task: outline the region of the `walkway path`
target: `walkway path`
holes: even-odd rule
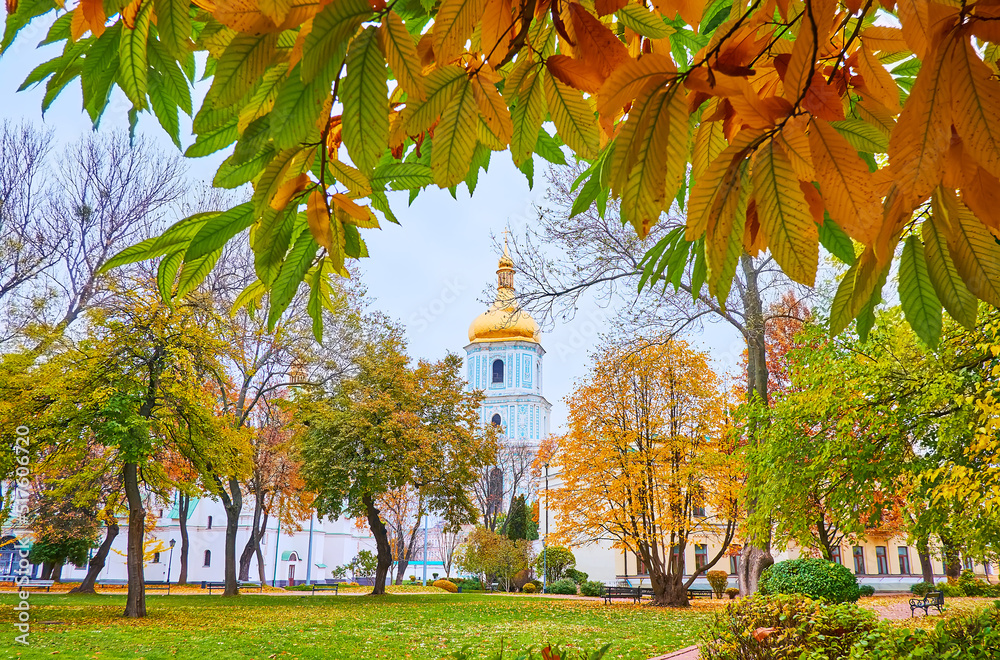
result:
[[[652,660],[698,660],[699,656],[698,646],[690,646],[665,655],[649,659]]]

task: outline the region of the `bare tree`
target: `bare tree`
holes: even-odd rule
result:
[[[16,340],[21,344],[33,343],[34,353],[41,353],[86,310],[100,303],[107,289],[98,271],[115,253],[149,236],[173,211],[186,192],[180,158],[162,153],[141,138],[130,141],[126,134],[91,135],[65,149],[58,158],[51,157],[51,136],[26,126],[16,127],[6,124],[0,130],[0,196],[0,237],[0,303],[7,328],[0,334],[0,341]]]
[[[419,539],[423,540],[420,531],[420,524],[426,512],[423,499],[419,490],[410,486],[404,486],[393,491],[386,493],[378,498],[378,504],[386,526],[392,551],[397,566],[396,585],[402,584],[404,575],[409,563],[412,559]]]
[[[590,295],[599,305],[620,307],[622,332],[629,334],[654,332],[666,337],[699,330],[706,323],[727,323],[742,336],[747,349],[746,370],[747,397],[767,405],[769,399],[764,326],[770,321],[767,303],[775,300],[792,286],[768,254],[741,254],[733,283],[722,306],[697,279],[690,264],[671,281],[638,290],[646,253],[673,230],[685,225],[680,215],[665,215],[645,239],[640,239],[629,225],[621,223],[617,202],[608,200],[604,214],[595,205],[570,218],[576,195],[572,184],[581,171],[579,167],[550,168],[547,176],[549,185],[545,201],[538,209],[538,220],[514,246],[514,259],[522,285],[517,298],[521,306],[533,312],[544,325],[573,318],[583,295]],[[755,592],[760,573],[772,563],[770,534],[748,539],[743,548],[738,577],[742,594]]]
[[[435,533],[436,537],[434,545],[435,553],[442,563],[445,571],[446,578],[450,577],[450,572],[458,549],[466,539],[466,535],[460,527],[453,526],[445,524],[437,527]]]
[[[46,193],[46,184],[43,176],[52,146],[52,133],[38,130],[28,124],[15,125],[5,120],[0,127],[0,307],[5,308],[4,318],[10,319],[10,300],[17,294],[25,294],[24,288],[55,263],[65,237],[51,230],[41,209]],[[8,328],[2,328],[0,332],[0,345],[10,337]]]
[[[506,515],[515,497],[528,488],[535,451],[531,446],[523,443],[512,443],[501,437],[497,439],[497,446],[495,463],[479,468],[479,477],[473,486],[473,493],[482,518],[483,525],[492,531],[497,531],[498,526],[503,534],[506,529]]]

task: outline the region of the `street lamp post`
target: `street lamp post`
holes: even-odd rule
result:
[[[170,575],[172,564],[172,555],[173,549],[176,543],[175,539],[170,539],[169,544],[170,551],[168,557],[167,580],[166,579],[168,586],[170,583]]]
[[[545,470],[545,502],[546,506],[545,511],[545,533],[543,539],[543,593],[547,593],[547,546],[548,524],[548,465],[547,462],[544,466]]]
[[[424,520],[424,528],[423,551],[423,579],[422,581],[424,587],[427,583],[427,548],[428,526],[428,517],[425,513]]]

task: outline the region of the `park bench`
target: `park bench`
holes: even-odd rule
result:
[[[12,582],[16,588],[20,590],[31,589],[41,589],[43,588],[48,592],[54,584],[54,580],[30,579],[25,583],[20,584],[16,581],[20,578],[14,578]]]
[[[333,591],[335,596],[339,594],[339,583],[328,584],[324,584],[312,583],[312,596],[318,591]]]
[[[628,586],[609,586],[605,585],[603,596],[605,604],[610,604],[613,598],[628,598],[636,603],[640,597],[640,592],[639,588]]]
[[[225,582],[214,581],[202,581],[201,586],[202,589],[207,588],[210,596],[213,589],[225,590]],[[238,588],[241,590],[250,590],[255,589],[262,592],[262,583],[258,582],[238,582]]]
[[[927,617],[929,608],[934,607],[941,613],[944,605],[944,596],[942,592],[938,591],[931,591],[926,594],[924,598],[920,599],[910,599],[909,603],[911,610],[911,618],[914,614],[916,609],[923,609]]]
[[[713,596],[713,591],[710,589],[687,589],[688,599],[693,599],[699,597],[707,597],[712,600]]]
[[[145,586],[146,590],[154,589],[152,590],[161,589],[165,589],[168,596],[170,592],[171,583],[164,581],[146,581]]]

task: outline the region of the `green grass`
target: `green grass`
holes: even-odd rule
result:
[[[245,595],[231,600],[216,596],[147,596],[148,617],[141,620],[125,620],[119,616],[124,606],[124,595],[82,596],[32,594],[30,647],[15,644],[11,617],[14,595],[0,595],[3,629],[0,639],[0,658],[51,658],[57,651],[59,657],[112,659],[221,658],[350,658],[437,659],[469,644],[485,652],[504,643],[521,647],[553,641],[593,649],[611,641],[613,646],[607,657],[642,660],[693,644],[710,611],[705,606],[682,610],[557,599],[466,594],[363,596],[273,596]]]

